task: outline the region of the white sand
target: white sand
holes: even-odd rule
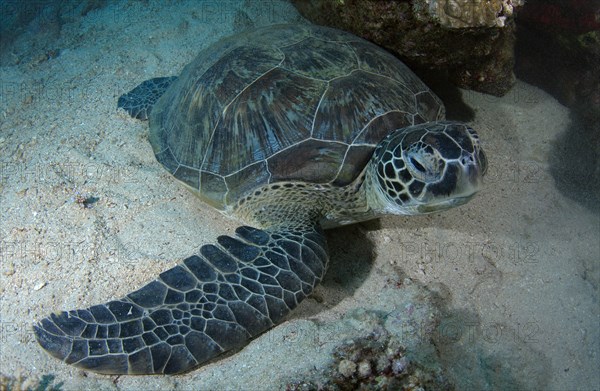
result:
[[[421,293],[431,289],[444,316],[435,334],[441,357],[459,386],[475,389],[598,389],[599,355],[598,267],[600,258],[600,217],[558,193],[549,172],[551,143],[569,126],[569,111],[540,90],[520,82],[503,99],[465,91],[463,100],[477,111],[473,124],[484,141],[491,166],[484,191],[467,206],[438,215],[410,218],[392,217],[331,232],[331,248],[336,254],[329,276],[313,297],[302,304],[290,321],[255,340],[243,351],[182,376],[129,377],[104,376],[78,370],[46,355],[34,340],[30,325],[52,311],[85,307],[119,297],[139,287],[221,233],[231,233],[236,225],[197,201],[156,162],[146,138],[146,125],[115,111],[117,97],[149,77],[176,74],[204,46],[254,20],[256,25],[300,20],[292,6],[279,2],[204,2],[188,0],[165,7],[159,2],[120,2],[82,17],[75,12],[67,18],[55,47],[60,49],[59,57],[46,61],[28,61],[1,68],[2,98],[0,102],[0,327],[0,375],[33,377],[52,373],[65,389],[277,389],[294,380],[305,379],[310,368],[325,366],[330,354],[314,336],[337,322],[347,312],[357,308],[399,311]],[[80,196],[96,196],[100,200],[88,209],[75,201]],[[365,243],[345,247],[346,237]],[[406,287],[394,285],[407,277],[414,281]]]

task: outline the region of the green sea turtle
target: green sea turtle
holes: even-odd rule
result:
[[[170,374],[186,371],[224,352],[244,346],[252,338],[277,324],[320,283],[327,268],[328,253],[322,229],[372,219],[386,214],[411,215],[438,211],[466,203],[479,189],[487,164],[476,133],[463,123],[444,121],[444,105],[404,64],[377,46],[347,33],[323,27],[304,25],[278,25],[243,33],[221,41],[202,51],[178,76],[148,80],[120,98],[118,104],[136,118],[149,119],[149,139],[158,162],[205,202],[244,223],[232,236],[222,236],[142,288],[116,300],[89,308],[53,314],[33,326],[38,343],[52,355],[78,367],[108,374]]]

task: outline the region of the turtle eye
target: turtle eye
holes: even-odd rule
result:
[[[477,156],[479,165],[481,168],[481,175],[485,175],[487,171],[488,165],[488,163],[486,155],[482,149],[478,149],[478,151]]]
[[[407,167],[410,173],[414,178],[423,182],[434,182],[439,180],[442,176],[444,170],[445,162],[434,149],[429,146],[419,145],[421,143],[417,143],[409,148],[407,152]]]
[[[415,157],[411,157],[410,160],[410,162],[415,169],[425,174],[427,172],[425,168],[425,167],[422,166]]]

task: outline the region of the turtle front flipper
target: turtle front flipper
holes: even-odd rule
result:
[[[86,309],[52,314],[33,327],[39,344],[55,357],[81,368],[108,374],[152,374],[184,372],[226,351],[244,346],[249,340],[280,322],[297,304],[311,293],[326,271],[328,258],[324,235],[319,227],[307,225],[284,229],[262,230],[245,226],[237,228],[235,237],[222,236],[217,239],[218,245],[203,245],[198,254],[191,256],[175,267],[162,273],[156,280],[120,299]]]
[[[178,78],[174,76],[172,77],[162,77],[146,80],[129,92],[119,97],[117,107],[122,108],[134,118],[142,120],[147,120],[151,110],[156,101],[163,95],[166,89]]]

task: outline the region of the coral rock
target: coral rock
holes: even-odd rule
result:
[[[438,20],[441,25],[445,27],[454,28],[484,27],[504,27],[507,18],[513,15],[514,8],[522,5],[524,0],[485,0],[477,2],[470,0],[414,0],[413,7],[417,16],[426,19],[423,15],[422,11],[427,9],[428,16]]]
[[[346,0],[342,1],[320,0],[293,0],[296,7],[304,17],[316,23],[350,31],[383,47],[396,54],[427,81],[427,74],[444,74],[449,81],[459,87],[496,95],[504,95],[514,85],[513,65],[514,29],[513,12],[515,7],[521,4],[522,0],[483,0],[477,3],[470,0],[420,0],[406,1],[384,0]]]

